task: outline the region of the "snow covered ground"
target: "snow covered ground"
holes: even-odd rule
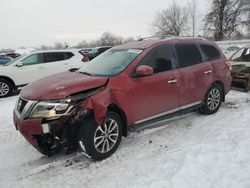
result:
[[[125,187],[134,188],[166,188],[170,187],[183,188],[187,187],[194,188],[206,188],[210,187],[227,188],[245,188],[250,187],[250,93],[244,93],[231,91],[228,95],[224,104],[220,111],[214,115],[208,116],[201,115],[197,113],[193,113],[174,121],[172,121],[161,127],[131,133],[129,137],[124,139],[115,154],[103,161],[99,162],[94,162],[86,158],[80,153],[76,153],[69,156],[62,155],[51,158],[44,157],[40,154],[30,145],[24,139],[15,129],[12,122],[12,109],[18,96],[11,97],[4,99],[0,99],[0,188],[33,187],[84,187],[121,188]]]

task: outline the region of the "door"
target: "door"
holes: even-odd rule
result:
[[[180,108],[186,108],[198,104],[202,102],[207,91],[213,79],[213,68],[209,62],[203,62],[201,54],[199,49],[197,45],[193,44],[175,44],[175,49],[178,61],[178,71],[180,78]]]
[[[16,85],[24,85],[43,77],[45,73],[42,70],[44,69],[43,64],[43,57],[41,53],[36,53],[38,54],[33,54],[22,60],[19,65],[13,66],[13,77],[15,78],[14,80],[16,81]]]
[[[171,47],[167,46],[163,46],[152,50],[152,51],[147,54],[137,66],[144,65],[149,66],[153,68],[154,74],[150,76],[142,77],[136,77],[136,72],[133,73],[132,84],[133,86],[131,90],[132,102],[131,110],[134,118],[135,124],[141,123],[167,114],[173,112],[174,110],[178,110],[179,104],[179,83],[178,85],[179,77],[178,72],[174,69],[173,62],[173,58],[172,54]]]

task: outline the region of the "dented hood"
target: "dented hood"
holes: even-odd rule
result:
[[[71,72],[67,71],[69,72],[65,72],[46,77],[42,79],[33,82],[23,88],[20,94],[23,98],[31,100],[49,100],[62,99],[72,94],[80,92],[86,90],[99,87],[102,86],[107,82],[108,78],[106,77],[100,77],[90,76],[76,72]]]

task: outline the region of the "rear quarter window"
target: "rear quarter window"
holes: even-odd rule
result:
[[[205,61],[209,61],[216,60],[220,58],[220,53],[214,46],[210,45],[200,45],[201,48],[203,53],[204,53],[205,57]]]
[[[201,63],[202,63],[202,58],[200,52],[198,48],[195,44],[178,44],[174,46],[176,51],[179,64],[179,67],[186,67],[194,65]]]
[[[64,52],[51,52],[47,53],[44,53],[44,57],[45,63],[60,61],[66,60],[65,59]]]
[[[69,59],[75,55],[71,52],[65,52],[64,54],[65,60]]]

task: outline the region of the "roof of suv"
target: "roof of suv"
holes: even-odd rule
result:
[[[37,50],[30,52],[33,53],[43,53],[58,52],[77,52],[80,50],[78,49],[73,48],[70,48],[66,49],[59,49],[45,50]]]
[[[162,44],[167,43],[180,42],[178,41],[186,42],[191,41],[189,42],[198,41],[204,41],[208,42],[209,41],[203,38],[191,37],[168,37],[166,38],[159,38],[151,39],[149,38],[141,39],[137,41],[131,42],[114,47],[116,49],[134,49],[132,48],[140,49],[144,49],[149,47],[155,44],[162,43]]]

